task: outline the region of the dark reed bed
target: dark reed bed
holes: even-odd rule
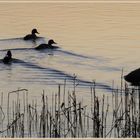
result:
[[[98,97],[96,89],[96,83],[94,82],[90,88],[91,98],[91,103],[84,105],[82,101],[77,101],[76,89],[78,85],[76,83],[76,78],[74,78],[73,86],[73,90],[71,93],[69,92],[66,93],[66,79],[63,85],[58,85],[58,92],[52,95],[51,103],[48,101],[50,100],[45,93],[45,91],[42,92],[41,98],[42,98],[40,107],[36,99],[31,102],[28,101],[28,89],[22,89],[10,92],[8,94],[7,108],[3,108],[3,94],[1,94],[0,111],[0,133],[1,137],[18,138],[30,137],[48,138],[64,138],[68,137],[75,138],[81,137],[80,138],[92,137],[99,138],[113,137],[115,138],[124,137],[135,138],[140,137],[140,89],[135,87],[130,87],[126,84],[123,84],[123,81],[121,79],[121,87],[117,89],[112,88],[112,93],[111,98],[105,95]],[[10,96],[15,96],[14,101]]]

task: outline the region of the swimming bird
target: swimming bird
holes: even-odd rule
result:
[[[129,73],[128,75],[124,76],[124,78],[126,81],[131,83],[131,85],[136,86],[140,86],[140,68],[137,69]]]
[[[38,29],[33,29],[31,33],[31,34],[26,35],[24,38],[24,40],[34,40],[38,38],[36,35],[36,32],[38,34],[40,33],[36,30]]]
[[[6,55],[3,59],[3,63],[7,64],[11,62],[12,60],[12,54],[10,50],[8,50]]]
[[[53,39],[50,39],[48,42],[48,44],[41,44],[35,48],[36,50],[47,49],[54,49],[59,47],[56,46],[51,45],[53,44],[57,44],[56,41],[55,43]]]

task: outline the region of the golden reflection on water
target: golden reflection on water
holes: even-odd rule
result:
[[[97,56],[109,60],[106,65],[113,67],[120,68],[124,68],[125,71],[128,72],[134,68],[139,67],[139,63],[140,41],[139,42],[140,34],[140,4],[138,3],[133,4],[125,3],[121,4],[117,3],[80,3],[35,3],[0,3],[0,26],[1,38],[10,38],[21,37],[30,32],[33,27],[37,28],[41,36],[48,38],[53,38],[61,47],[66,50],[71,50],[77,53],[89,56]],[[62,68],[67,70],[72,73],[76,72],[80,75],[86,75],[87,76],[87,79],[93,78],[101,80],[106,79],[106,81],[116,80],[119,79],[120,72],[110,74],[104,73],[95,69],[90,71],[88,70],[89,75],[85,74],[88,72],[85,70],[79,71],[79,69],[72,68],[68,69],[64,66],[63,68],[55,63],[54,67],[58,69]]]
[[[83,4],[71,3],[73,4],[59,3],[45,3],[35,4],[31,3],[13,4],[9,3],[9,4],[5,3],[5,4],[1,3],[0,8],[0,21],[1,25],[0,28],[2,37],[6,38],[7,37],[18,37],[28,33],[34,26],[40,31],[41,35],[50,38],[54,38],[58,40],[62,44],[66,47],[73,46],[78,46],[74,49],[81,47],[83,50],[86,44],[86,49],[102,47],[114,47],[112,48],[118,47],[122,48],[122,46],[130,45],[131,42],[134,45],[138,45],[138,41],[140,33],[139,31],[140,19],[139,21],[140,9],[139,11],[140,4],[107,4],[103,3],[97,4],[98,3]]]
[[[120,84],[121,69],[124,68],[124,73],[126,74],[132,70],[139,67],[140,51],[140,3],[130,4],[124,3],[122,4],[116,3],[78,3],[6,3],[0,3],[0,39],[5,38],[5,39],[10,38],[22,37],[30,32],[32,28],[37,28],[41,36],[48,38],[53,38],[63,50],[69,51],[89,57],[93,57],[95,59],[85,59],[78,57],[76,57],[62,53],[57,53],[53,56],[48,56],[44,53],[32,52],[18,51],[13,52],[15,57],[27,61],[31,59],[38,59],[32,62],[43,67],[50,67],[53,69],[59,70],[72,75],[74,73],[78,75],[81,79],[85,79],[89,81],[95,80],[97,81],[111,86],[113,80],[115,80],[115,84],[119,86]],[[6,93],[12,90],[16,90],[18,88],[28,88],[30,95],[40,97],[43,89],[44,89],[50,100],[53,92],[58,90],[57,87],[51,86],[46,84],[45,81],[49,77],[45,76],[49,73],[36,69],[30,69],[17,64],[10,67],[6,66],[0,71],[0,90]],[[84,88],[77,91],[78,98],[83,99],[85,104],[90,103],[90,89],[84,89]],[[20,48],[29,47],[29,43],[27,47],[23,42],[18,42],[14,44],[8,42],[11,48]],[[7,47],[5,44],[0,42],[0,50]],[[102,93],[106,92],[97,92],[98,96],[102,97]],[[4,93],[4,99],[7,100],[7,94]],[[37,98],[40,105],[41,98]],[[0,58],[5,54],[2,51]],[[111,103],[111,94],[109,94],[110,101]],[[44,79],[44,83],[40,80]],[[24,81],[28,80],[28,82]]]

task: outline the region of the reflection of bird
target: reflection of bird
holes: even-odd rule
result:
[[[124,78],[128,83],[129,81],[132,85],[136,86],[140,86],[140,68],[138,69],[137,69],[129,73],[128,75],[124,76]]]
[[[58,43],[54,42],[54,40],[50,39],[48,42],[48,44],[41,44],[34,49],[38,49],[36,50],[44,49],[48,49],[46,48],[50,49],[59,48],[56,46],[52,46],[52,44],[56,44]]]
[[[36,32],[38,34],[40,33],[36,30],[38,29],[33,29],[31,33],[31,34],[26,35],[24,38],[24,40],[33,40],[37,39]]]
[[[3,59],[3,63],[7,64],[11,62],[12,60],[12,54],[10,50],[8,50],[6,55]]]

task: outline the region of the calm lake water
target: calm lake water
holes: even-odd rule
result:
[[[72,79],[73,74],[76,74],[80,85],[77,88],[77,97],[84,100],[85,104],[88,104],[90,100],[90,88],[92,80],[96,80],[97,84],[97,88],[101,94],[103,93],[110,95],[111,91],[109,89],[112,85],[113,79],[116,86],[120,86],[121,71],[124,70],[124,75],[134,69],[139,68],[140,48],[140,3],[130,4],[125,3],[121,4],[117,3],[58,3],[0,3],[0,60],[4,57],[8,49],[11,50],[14,58],[19,59],[15,64],[14,62],[10,65],[6,65],[0,62],[0,92],[4,92],[4,99],[7,100],[7,92],[21,88],[28,88],[31,97],[40,97],[43,88],[48,96],[58,90],[58,84],[63,84],[65,79],[67,79],[67,90],[70,90],[73,84]],[[60,48],[55,50],[48,50],[38,51],[33,48],[42,43],[47,43],[48,39],[54,39]],[[24,41],[23,38],[26,34],[30,33],[33,28],[37,28],[38,32],[40,32],[39,36],[44,37],[35,43],[30,41]],[[41,102],[41,97],[37,100]]]
[[[55,86],[63,83],[65,78],[70,80],[72,75],[76,74],[82,85],[88,85],[95,79],[100,89],[109,88],[112,84],[113,79],[117,87],[119,85],[122,67],[125,75],[132,70],[139,67],[140,37],[140,4],[98,3],[80,3],[39,3],[1,3],[0,8],[0,29],[1,33],[0,48],[0,55],[1,59],[5,56],[7,49],[11,49],[14,58],[21,60],[23,63],[20,62],[9,65],[0,64],[0,87],[1,91],[8,92],[20,88],[27,88],[34,92],[42,91],[42,89],[47,89],[53,92]],[[52,51],[53,50],[38,51],[34,50],[34,47],[42,43],[47,42],[51,37],[58,43],[59,49]],[[37,28],[40,34],[44,39],[39,40],[35,43],[28,41],[24,41],[22,38],[32,30],[32,28]]]

